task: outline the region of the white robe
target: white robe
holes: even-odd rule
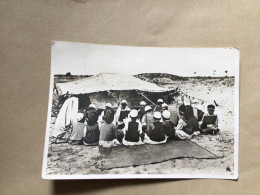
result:
[[[62,107],[57,117],[53,132],[52,131],[52,135],[53,137],[57,137],[60,135],[64,134],[67,130],[65,127],[77,121],[78,105],[78,98],[74,97],[71,97],[66,100],[62,106]]]

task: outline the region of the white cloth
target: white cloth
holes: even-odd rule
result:
[[[122,141],[123,145],[127,146],[131,146],[140,145],[144,144],[144,141],[143,143],[140,137],[138,142],[134,142],[126,141],[125,138],[125,136]]]
[[[143,142],[147,144],[161,144],[166,143],[167,139],[167,136],[165,136],[165,140],[158,142],[151,140],[147,134],[145,132],[144,141]]]
[[[111,141],[106,141],[100,140],[99,142],[99,146],[104,147],[111,147],[115,146],[120,145],[119,141],[116,139],[115,139]]]
[[[68,130],[65,127],[76,122],[77,121],[78,105],[78,98],[74,97],[71,97],[66,100],[62,106],[62,107],[57,117],[53,132],[52,131],[52,136],[55,137],[57,137],[66,131]]]
[[[176,136],[181,139],[189,139],[193,136],[191,135],[190,135],[184,132],[183,130],[178,130],[178,128],[175,132],[175,136]]]

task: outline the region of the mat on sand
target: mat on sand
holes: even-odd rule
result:
[[[100,153],[103,160],[103,165],[104,169],[109,169],[123,167],[135,166],[156,163],[161,162],[172,159],[179,158],[187,158],[208,159],[212,159],[217,158],[217,156],[205,149],[193,142],[188,140],[174,140],[164,144],[158,145],[152,145],[146,144],[138,146],[121,146],[109,148],[99,148]]]

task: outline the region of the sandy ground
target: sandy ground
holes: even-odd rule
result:
[[[170,88],[176,88],[177,85],[181,91],[195,97],[200,98],[207,101],[203,104],[212,103],[214,99],[219,105],[216,110],[219,117],[219,124],[221,131],[218,135],[200,135],[190,139],[219,157],[218,159],[193,159],[191,158],[175,159],[159,163],[148,165],[143,165],[135,167],[121,168],[117,168],[109,170],[102,170],[102,160],[100,156],[98,146],[78,146],[66,144],[49,144],[48,158],[47,163],[47,174],[59,174],[63,175],[80,174],[105,174],[109,173],[114,174],[191,174],[215,174],[232,175],[234,170],[234,88],[234,79],[230,78],[224,78],[220,79],[190,79],[187,81],[176,81],[171,84],[162,84],[162,86]],[[51,129],[52,129],[56,120],[52,116]]]

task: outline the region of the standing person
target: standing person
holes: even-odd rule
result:
[[[141,136],[142,138],[144,134],[142,131],[142,126],[140,122],[137,118],[138,118],[138,111],[134,109],[130,111],[130,117],[126,123],[124,128],[123,129],[124,135],[123,142],[122,140],[123,145],[129,145],[127,146],[135,145],[139,145],[143,144]]]
[[[96,145],[98,143],[99,139],[100,132],[99,129],[98,122],[97,124],[98,118],[98,113],[94,104],[90,104],[87,113],[86,112],[87,124],[86,128],[85,137],[84,136],[83,140],[84,145]]]
[[[152,107],[150,106],[146,106],[145,108],[145,112],[144,116],[143,116],[141,121],[142,125],[142,130],[145,132],[147,128],[147,126],[149,126],[153,121],[153,116]]]
[[[139,117],[140,121],[145,113],[145,109],[146,103],[145,101],[141,101],[140,104],[140,109],[138,111],[138,119]]]
[[[115,125],[114,116],[115,112],[114,111],[112,108],[112,107],[111,103],[106,103],[105,108],[104,112],[103,110],[102,112],[100,116],[99,115],[99,119],[98,122],[100,127],[102,125],[100,124],[107,122],[109,124],[113,122]]]
[[[84,115],[83,113],[78,113],[77,116],[77,122],[72,125],[72,131],[69,139],[69,143],[75,145],[81,144],[82,142],[82,138],[84,137],[84,133],[86,125]]]
[[[124,127],[124,119],[127,119],[131,109],[127,106],[127,102],[126,100],[122,100],[121,105],[119,106],[115,115],[116,121],[118,125],[118,128],[121,129]]]
[[[154,113],[156,111],[162,112],[163,108],[162,110],[163,99],[158,99],[157,102],[157,104],[154,109]]]
[[[158,112],[154,112],[153,119],[154,117],[154,122],[148,126],[147,130],[145,135],[144,142],[150,144],[161,144],[166,142],[167,141],[167,137],[165,135],[164,131],[164,127],[162,123],[161,121],[160,123],[161,117],[161,113],[157,111]]]
[[[174,123],[170,120],[171,113],[167,110],[164,110],[162,114],[163,123],[165,135],[168,137],[168,141],[170,139],[174,139],[175,137],[175,127]]]
[[[204,115],[201,122],[200,121],[201,132],[204,133],[217,134],[215,133],[219,132],[218,123],[218,116],[214,113],[215,111],[215,106],[211,104],[212,105],[208,105],[207,108],[208,113]]]

